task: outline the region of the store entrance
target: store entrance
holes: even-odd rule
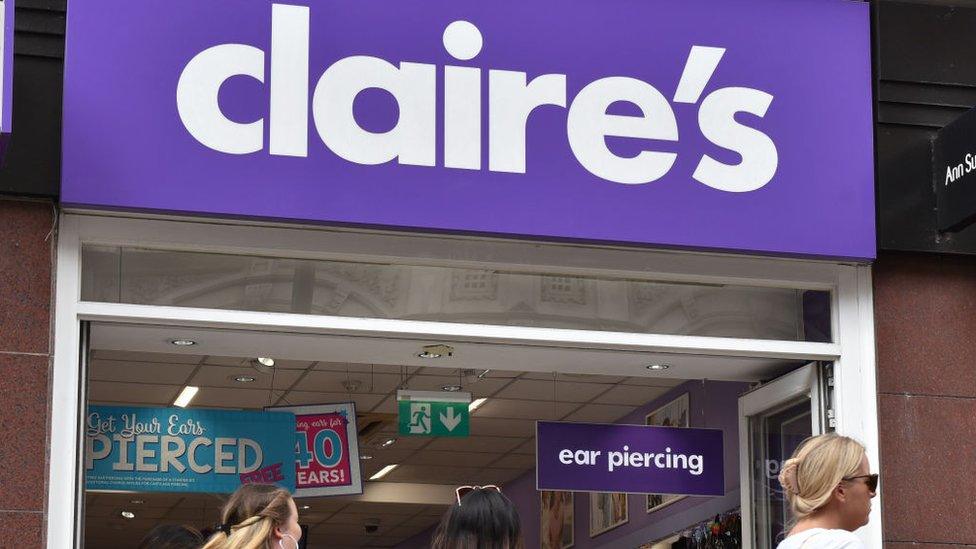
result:
[[[706,356],[462,341],[441,341],[125,324],[91,323],[86,354],[87,405],[138,409],[172,407],[190,386],[198,388],[184,409],[264,412],[268,408],[354,402],[359,467],[364,485],[363,494],[297,498],[305,546],[334,548],[383,547],[417,548],[429,545],[429,535],[460,485],[498,485],[519,507],[527,547],[678,547],[690,537],[716,535],[726,548],[741,543],[740,458],[740,399],[762,382],[803,370],[804,362],[765,358]],[[649,425],[721,429],[724,436],[724,496],[684,497],[680,495],[536,492],[536,421]],[[160,524],[182,524],[206,533],[216,525],[226,493],[185,491],[163,486],[121,492],[91,489],[91,481],[85,494],[84,531],[85,548],[136,547],[149,531]],[[468,436],[405,435],[399,422],[398,391],[423,391],[446,395],[470,393]],[[85,466],[103,448],[90,444]],[[149,446],[150,455],[133,467],[162,457]]]

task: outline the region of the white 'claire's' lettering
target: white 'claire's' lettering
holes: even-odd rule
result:
[[[676,115],[667,98],[656,87],[635,78],[613,76],[588,83],[571,101],[567,97],[567,74],[541,74],[529,80],[524,72],[489,69],[488,74],[488,171],[526,174],[526,132],[530,116],[537,109],[567,108],[566,132],[571,151],[583,168],[600,178],[620,184],[646,184],[664,177],[675,164],[677,153],[647,149],[630,158],[617,155],[606,146],[606,136],[675,142],[679,139]],[[319,138],[336,155],[350,162],[368,166],[395,161],[401,164],[432,167],[436,165],[438,66],[412,62],[393,63],[376,57],[359,55],[340,59],[323,71],[312,91],[311,112]],[[704,137],[717,146],[739,154],[741,162],[729,165],[703,153],[691,178],[725,192],[749,192],[765,186],[778,170],[777,146],[767,134],[735,120],[736,113],[747,113],[763,119],[774,97],[758,89],[730,86],[700,97],[726,49],[693,45],[672,102],[699,104],[698,125]],[[232,121],[222,111],[217,97],[222,83],[234,76],[245,76],[265,84],[265,51],[246,44],[220,44],[204,50],[190,60],[180,76],[176,91],[177,110],[186,129],[198,142],[218,152],[239,155],[263,151],[265,118],[244,122]],[[269,154],[304,158],[308,155],[310,11],[307,6],[272,4],[269,91]],[[447,65],[443,74],[443,166],[454,169],[481,170],[481,68]],[[353,113],[353,102],[361,91],[372,88],[384,89],[394,97],[400,110],[396,124],[384,133],[365,130]],[[443,33],[444,50],[461,62],[478,56],[484,41],[478,28],[467,21],[454,21]],[[640,110],[637,116],[607,114],[609,105],[626,102]]]

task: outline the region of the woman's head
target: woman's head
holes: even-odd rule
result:
[[[186,526],[173,524],[157,525],[144,537],[139,546],[139,549],[198,549],[203,542],[203,538],[200,532],[193,528]]]
[[[275,485],[248,484],[240,487],[229,499],[222,510],[220,530],[213,535],[203,549],[295,549],[301,536],[301,529],[298,523],[297,509],[288,491]]]
[[[475,487],[447,510],[434,534],[431,549],[520,549],[524,547],[522,539],[520,520],[516,509],[512,502],[495,487]]]
[[[851,438],[835,434],[826,434],[809,438],[800,445],[791,458],[784,463],[779,478],[796,520],[801,520],[815,514],[829,511],[838,517],[837,527],[853,531],[867,523],[875,491],[871,489],[869,465],[863,445]]]

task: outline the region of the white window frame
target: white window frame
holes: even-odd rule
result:
[[[837,431],[865,442],[872,465],[878,464],[878,441],[872,291],[869,265],[863,264],[565,243],[554,243],[453,235],[438,235],[329,228],[282,224],[249,224],[233,221],[78,212],[67,212],[60,216],[57,250],[54,364],[52,378],[47,548],[73,548],[80,523],[78,494],[83,373],[80,367],[81,321],[118,322],[237,328],[315,333],[351,333],[419,337],[432,340],[451,339],[561,346],[568,344],[590,348],[834,361]],[[327,260],[398,263],[593,277],[621,277],[659,281],[830,290],[833,343],[822,343],[524,327],[184,308],[81,301],[81,249],[83,245],[127,246],[189,251]],[[861,531],[867,545],[877,547],[882,545],[880,505],[875,505],[869,526]]]

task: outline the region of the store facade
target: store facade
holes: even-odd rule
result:
[[[672,394],[657,389],[684,387],[704,426],[725,432],[723,496],[687,500],[605,533],[591,523],[586,547],[659,542],[715,514],[739,510],[745,543],[767,548],[776,534],[775,502],[757,493],[770,489],[775,465],[770,418],[799,405],[812,433],[836,430],[865,442],[872,463],[879,463],[871,263],[874,257],[873,144],[868,5],[848,2],[754,3],[734,8],[707,2],[637,7],[611,15],[597,4],[551,19],[558,6],[512,7],[426,4],[421,15],[391,4],[375,10],[249,3],[227,19],[228,5],[185,3],[162,10],[120,3],[111,11],[136,23],[123,32],[114,20],[78,1],[69,9],[63,115],[62,212],[58,219],[50,437],[46,546],[81,546],[103,517],[95,512],[100,496],[84,489],[87,405],[159,405],[152,397],[112,394],[108,387],[160,385],[121,370],[105,378],[96,370],[127,352],[149,359],[174,340],[232,335],[232,342],[205,355],[239,359],[263,356],[248,340],[277,348],[276,360],[315,361],[299,378],[308,379],[326,363],[347,363],[346,393],[357,393],[347,364],[370,365],[370,389],[376,368],[442,370],[476,393],[490,370],[516,371],[511,382],[485,398],[514,403],[513,387],[552,382],[553,396],[533,419],[583,422],[582,408],[608,406],[597,397],[570,408],[560,390],[583,391],[579,376],[626,378],[667,380],[603,422],[636,422]],[[384,356],[381,350],[436,344],[459,349],[446,366]],[[535,512],[536,487],[506,476],[524,516]],[[861,535],[872,547],[882,544],[880,504]],[[379,481],[365,484],[366,503],[411,503],[382,499]],[[310,529],[309,545],[339,526],[324,519]],[[654,42],[636,41],[652,19],[662,26]],[[253,409],[228,397],[200,406]],[[268,404],[288,404],[293,394],[276,395],[272,376]],[[162,48],[154,39],[176,33],[188,38]],[[741,28],[751,25],[774,29],[742,39]],[[820,36],[824,25],[846,35],[844,42]],[[709,396],[732,407],[705,411]],[[344,351],[353,339],[376,349]],[[541,518],[526,531],[541,540]],[[567,40],[584,32],[593,40]]]

